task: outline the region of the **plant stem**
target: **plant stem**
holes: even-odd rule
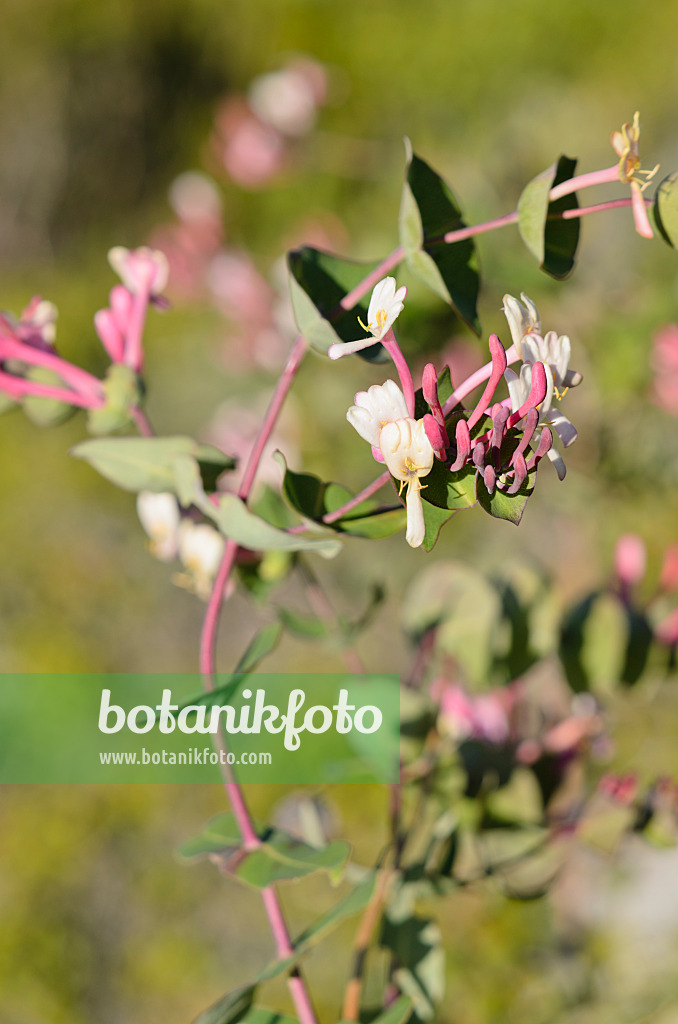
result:
[[[378,492],[390,480],[390,473],[386,471],[359,492],[352,498],[335,510],[322,517],[322,522],[330,524],[338,520]]]

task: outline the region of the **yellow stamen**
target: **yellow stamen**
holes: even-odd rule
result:
[[[358,321],[360,325],[366,332],[371,333],[371,329],[373,325],[374,324],[365,325],[362,321],[360,317],[357,317]]]
[[[558,387],[554,385],[554,394],[555,398],[559,401],[563,399],[569,390],[569,386],[564,387],[561,391]]]

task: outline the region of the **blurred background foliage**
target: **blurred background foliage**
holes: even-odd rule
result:
[[[59,305],[59,352],[100,374],[107,363],[91,324],[113,281],[104,255],[113,244],[141,245],[174,216],[167,192],[177,174],[194,168],[215,176],[223,195],[225,240],[275,281],[284,248],[318,240],[352,258],[379,259],[395,246],[405,135],[456,190],[469,223],[511,211],[524,184],[564,151],[588,171],[613,163],[608,134],[641,109],[644,165],[662,162],[661,176],[678,167],[676,116],[678,7],[671,2],[440,0],[149,0],[109,4],[72,0],[5,0],[0,45],[0,305],[18,314],[36,292]],[[15,789],[0,794],[0,987],[6,1024],[134,1024],[186,1020],[269,960],[270,942],[258,898],[204,866],[188,871],[174,863],[172,849],[225,803],[220,789]],[[676,542],[678,445],[675,416],[651,403],[653,334],[678,318],[675,252],[636,236],[627,210],[584,222],[579,264],[565,285],[540,275],[512,227],[480,239],[483,333],[504,332],[502,294],[524,291],[538,302],[544,326],[572,336],[574,365],[586,377],[567,410],[580,432],[563,485],[545,468],[520,529],[471,511],[452,520],[432,558],[457,556],[485,570],[532,558],[554,577],[562,603],[581,597],[609,576],[616,538],[630,530],[644,538],[654,580],[666,545]],[[203,606],[171,583],[168,567],[148,557],[131,496],[117,491],[66,452],[85,432],[80,416],[49,432],[12,413],[1,421],[3,584],[0,594],[0,664],[4,671],[193,671]],[[446,901],[441,922],[448,951],[447,995],[439,1018],[452,1024],[597,1024],[676,1020],[677,877],[675,856],[629,839],[615,862],[591,852],[543,901],[513,904],[492,888],[469,889]],[[227,399],[264,404],[283,358],[248,362],[232,349],[233,329],[204,297],[176,298],[171,313],[150,318],[147,334],[148,411],[159,432],[206,434],[211,412]],[[325,65],[329,92],[315,128],[278,174],[262,188],[243,188],[222,172],[210,141],[219,104],[300,53]],[[349,359],[335,365],[311,355],[295,386],[286,437],[296,451],[292,465],[359,488],[372,478],[363,443],[348,430],[344,417],[355,390],[380,380],[380,371]],[[350,540],[337,561],[316,568],[335,608],[348,615],[376,576],[388,597],[358,648],[369,669],[405,672],[410,654],[397,626],[406,585],[427,559],[397,536],[369,545]],[[676,774],[676,701],[636,693],[614,705],[614,770],[648,772],[649,750],[666,754],[651,770]],[[415,284],[400,335],[405,353],[435,349],[476,365],[485,358],[485,348]],[[384,795],[364,786],[326,794],[361,859],[372,860],[387,835]],[[348,965],[349,925],[310,959],[308,973],[323,1019],[333,1020]],[[231,668],[263,613],[238,595],[226,607],[220,641],[220,667]],[[282,895],[295,931],[334,899],[326,881],[315,879]],[[338,652],[286,638],[276,656],[275,668],[330,669],[341,666]],[[284,794],[274,786],[247,793],[256,813],[266,816]],[[284,985],[273,982],[267,1003],[287,1005]]]

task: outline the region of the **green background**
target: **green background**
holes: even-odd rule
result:
[[[278,67],[290,51],[307,53],[329,66],[330,101],[292,168],[267,189],[251,192],[223,183],[227,244],[250,251],[265,272],[319,220],[345,255],[374,260],[394,248],[403,163],[402,135],[451,182],[470,222],[513,210],[522,186],[564,152],[588,171],[613,163],[608,134],[641,109],[643,166],[678,167],[676,42],[678,9],[674,2],[489,0],[303,0],[149,0],[108,4],[83,0],[5,0],[0,41],[0,305],[18,312],[36,292],[58,303],[60,352],[98,373],[107,365],[90,321],[113,282],[104,254],[114,244],[138,245],[172,216],[165,193],[177,172],[210,166],[207,140],[218,98],[245,90],[253,76]],[[269,961],[272,947],[258,897],[204,865],[190,870],[176,864],[171,851],[226,805],[223,792],[216,787],[4,788],[0,797],[0,1017],[9,1024],[148,1024],[185,1021]],[[573,337],[573,364],[586,378],[567,409],[580,431],[563,485],[545,470],[519,530],[472,512],[452,520],[434,557],[458,556],[484,568],[534,556],[555,575],[563,600],[583,593],[609,574],[614,543],[622,531],[638,531],[648,545],[652,581],[666,545],[676,540],[677,422],[648,403],[650,339],[660,325],[677,320],[676,253],[635,236],[627,210],[584,222],[581,260],[565,285],[541,276],[511,228],[479,242],[485,285],[480,308],[484,334],[504,329],[500,297],[525,291],[538,302],[544,322]],[[65,452],[84,435],[80,418],[47,432],[12,413],[0,422],[2,574],[0,629],[0,670],[7,672],[195,672],[202,604],[170,583],[171,570],[148,557],[131,496],[118,492]],[[448,995],[439,1018],[452,1024],[624,1024],[639,1020],[668,1024],[675,1018],[675,860],[632,846],[620,863],[585,862],[556,898],[527,904],[509,903],[494,889],[461,893],[442,908]],[[224,321],[204,303],[178,304],[170,315],[150,318],[147,339],[150,415],[160,432],[201,433],[208,409],[236,393],[253,402],[272,387],[275,371],[233,369]],[[370,455],[343,419],[354,391],[375,381],[374,370],[351,361],[331,366],[314,358],[302,370],[293,396],[300,467],[359,488],[371,479]],[[345,555],[316,569],[338,612],[349,615],[376,575],[388,587],[388,600],[359,649],[375,672],[402,672],[410,656],[398,630],[400,600],[424,558],[397,536],[370,546],[349,541]],[[675,703],[632,700],[615,712],[618,768],[677,772]],[[334,788],[325,795],[359,862],[371,862],[387,836],[386,797],[380,789]],[[324,1020],[334,1020],[348,968],[349,925],[309,961],[307,973]],[[229,604],[220,635],[219,664],[226,671],[238,660],[262,615],[238,595]],[[337,897],[324,877],[282,892],[293,931],[298,931]],[[275,657],[275,670],[342,670],[338,651],[285,638]],[[413,287],[422,318],[422,351],[462,333],[445,310]],[[282,800],[279,788],[256,787],[246,792],[256,814],[266,818]],[[283,982],[273,982],[265,998],[269,1005],[289,1006]]]

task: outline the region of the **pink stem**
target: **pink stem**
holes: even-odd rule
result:
[[[376,493],[390,480],[390,473],[387,471],[382,474],[351,499],[334,511],[322,517],[323,522],[329,524],[337,521],[349,512]]]
[[[0,371],[0,389],[16,398],[20,398],[26,395],[33,395],[39,397],[54,399],[81,408],[94,408],[102,403],[92,396],[82,395],[77,392],[35,382],[11,375]]]
[[[409,366],[402,353],[391,327],[381,341],[381,343],[394,362],[399,376],[409,415],[413,418],[415,407],[415,395],[413,381]]]
[[[145,437],[155,437],[155,432],[146,415],[140,407],[136,406],[131,406],[129,410],[130,415],[135,423],[140,434]]]
[[[53,371],[82,395],[89,395],[101,400],[103,393],[101,381],[86,371],[70,363],[53,353],[37,349],[10,338],[0,338],[0,359],[4,360],[13,358],[32,365],[42,366]]]
[[[602,184],[614,182],[619,180],[619,163],[608,168],[576,176],[563,182],[551,189],[549,196],[551,202],[578,190]]]
[[[249,456],[238,493],[239,497],[246,500],[249,495],[263,451],[269,439],[278,416],[307,349],[307,342],[303,336],[299,335],[295,341],[282,374],[277,385],[257,438]]]
[[[405,258],[405,251],[400,245],[381,262],[378,266],[341,300],[339,308],[345,310],[350,310],[384,277],[400,263]]]
[[[238,545],[228,538],[207,606],[200,641],[200,669],[208,689],[212,688],[215,669],[215,652],[218,621],[224,593],[234,564]],[[278,384],[256,441],[249,458],[238,494],[245,501],[251,489],[263,450],[307,348],[306,340],[300,335],[296,340]],[[275,887],[267,887],[261,894],[278,955],[281,960],[293,954],[293,950]],[[260,844],[239,783],[231,772],[231,781],[225,782],[225,788],[245,846],[251,849]],[[297,969],[288,979],[288,985],[301,1024],[316,1024],[316,1018],[304,980]]]
[[[632,206],[633,200],[629,198],[623,198],[592,205],[588,207],[581,207],[570,210],[565,210],[552,219],[572,219],[611,209]],[[648,199],[644,201],[649,204],[652,201]]]

